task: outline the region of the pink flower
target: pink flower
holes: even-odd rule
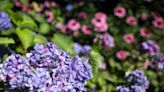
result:
[[[73,31],[69,29],[67,25],[64,25],[61,30],[62,32],[68,34],[66,33],[71,33]]]
[[[76,19],[72,19],[68,21],[70,22],[67,23],[68,28],[73,31],[76,31],[80,29],[80,24]]]
[[[100,32],[106,32],[108,28],[108,25],[106,21],[107,20],[107,16],[103,13],[101,12],[97,12],[99,13],[96,13],[94,17],[91,21],[92,25],[93,23],[94,29],[95,31]]]
[[[151,14],[154,18],[160,17],[160,14],[157,12],[156,11],[152,11]]]
[[[102,24],[97,23],[97,25],[100,25],[96,27],[93,29],[97,32],[106,32],[108,28],[108,24],[106,23],[100,23]]]
[[[122,50],[120,52],[119,50],[116,54],[116,57],[121,60],[125,60],[127,57],[127,52]]]
[[[48,23],[52,22],[54,18],[53,12],[49,10],[46,10],[45,13],[47,16],[48,17],[47,20]]]
[[[87,25],[82,25],[82,32],[86,35],[90,35],[92,33],[92,29],[91,31]]]
[[[140,30],[140,35],[144,37],[148,37],[151,36],[152,33],[145,27],[144,27],[140,28],[139,32]]]
[[[43,5],[39,5],[39,6],[34,9],[38,12],[41,12],[43,9]]]
[[[132,16],[130,16],[126,19],[126,23],[132,26],[133,26],[137,25],[137,21],[136,17]]]
[[[107,67],[106,63],[102,62],[99,64],[99,68],[103,70],[105,70]]]
[[[26,6],[22,6],[22,8],[21,8],[23,12],[28,12],[28,8]]]
[[[126,9],[122,6],[117,6],[114,10],[114,15],[120,18],[122,18],[126,16]]]
[[[129,44],[129,43],[133,43],[135,40],[135,38],[133,34],[127,34],[123,36],[124,41]]]
[[[103,22],[106,22],[107,18],[107,15],[102,12],[97,12],[94,17],[96,18],[94,19],[99,19]]]
[[[142,12],[140,16],[141,20],[143,21],[147,20],[148,16],[146,13]]]
[[[144,63],[144,68],[146,69],[153,64],[148,60],[147,59]]]
[[[87,13],[85,12],[80,12],[78,16],[80,17],[78,18],[85,19],[87,18]]]
[[[163,29],[164,27],[164,19],[162,17],[159,17],[155,18],[152,22],[152,23],[154,26],[155,27],[161,29]]]
[[[44,4],[46,7],[50,7],[50,2],[49,1],[45,1]]]
[[[57,22],[55,26],[56,28],[61,30],[64,26],[61,22]]]
[[[16,0],[15,5],[15,6],[20,7],[22,6],[21,2],[17,0]]]
[[[57,7],[59,5],[55,2],[51,2],[51,6],[53,7]]]

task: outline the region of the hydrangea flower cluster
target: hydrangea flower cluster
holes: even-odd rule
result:
[[[134,71],[130,73],[131,72],[127,72],[125,77],[126,77],[128,82],[130,83],[130,87],[127,87],[123,85],[122,86],[118,86],[117,88],[117,92],[146,92],[146,88],[147,90],[149,86],[149,82],[147,78],[142,71],[137,69],[137,70]]]
[[[127,87],[122,85],[117,87],[117,92],[130,92],[130,89]]]
[[[148,53],[146,54],[153,56],[151,55],[155,55],[156,52],[157,54],[160,50],[160,48],[154,41],[150,40],[147,40],[149,41],[142,42],[140,47],[141,51],[142,51],[146,53]]]
[[[78,55],[88,56],[91,50],[92,50],[91,46],[87,45],[81,46],[80,44],[76,43],[74,43],[74,52],[80,54]]]
[[[162,71],[164,71],[164,55],[163,54],[159,54],[154,56],[154,60],[153,60],[155,64],[156,68]]]
[[[4,12],[0,12],[0,31],[10,28],[12,25],[11,21],[7,14]]]
[[[107,33],[102,34],[104,35],[100,35],[102,36],[101,39],[100,44],[101,42],[102,46],[109,48],[111,48],[115,46],[114,38],[109,34]]]
[[[9,56],[1,65],[0,73],[0,77],[10,89],[17,90],[15,91],[20,90],[20,91],[24,90],[27,92],[79,92],[85,89],[84,86],[87,81],[88,80],[92,78],[91,67],[88,63],[88,61],[86,60],[82,60],[80,57],[76,56],[72,58],[65,52],[61,50],[52,43],[48,42],[46,46],[40,44],[36,44],[34,48],[31,52],[26,54],[26,57],[22,57],[22,56],[18,54]]]
[[[149,82],[147,78],[141,70],[137,70],[133,71],[133,72],[128,74],[127,72],[126,77],[128,80],[127,81],[133,85],[136,85],[141,86],[146,89],[149,87]]]

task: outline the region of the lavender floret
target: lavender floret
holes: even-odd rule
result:
[[[153,59],[155,65],[155,69],[156,67],[159,71],[160,70],[164,72],[164,55],[162,54],[158,54],[156,55],[155,55]]]
[[[132,83],[130,84],[135,85],[140,86],[146,89],[149,87],[149,82],[147,78],[142,71],[137,69],[137,70],[134,71],[126,75],[126,77],[129,83]]]
[[[150,56],[154,55],[160,51],[160,47],[153,41],[151,40],[147,40],[149,41],[142,42],[140,46],[141,51],[148,54],[148,55],[152,55]]]
[[[11,21],[8,15],[4,12],[0,12],[0,31],[6,30],[7,29],[11,27],[12,25]]]
[[[117,92],[130,92],[130,89],[127,87],[123,85],[117,87]]]

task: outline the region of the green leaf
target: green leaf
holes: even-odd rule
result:
[[[43,43],[46,43],[47,39],[42,35],[39,34],[35,35],[33,42],[36,43],[41,43],[39,44]]]
[[[92,72],[94,76],[97,72],[100,62],[102,62],[103,58],[99,52],[95,50],[93,50],[90,52],[90,56],[91,58],[90,63],[92,66]]]
[[[71,53],[73,49],[73,41],[71,37],[69,36],[64,35],[60,34],[54,34],[52,39],[50,40],[53,42],[62,49],[65,50],[66,50]]]
[[[25,16],[24,15],[23,20],[19,26],[21,28],[29,28],[33,30],[37,30],[38,29],[37,24],[32,20],[34,19],[29,18],[31,17]]]
[[[39,33],[46,34],[50,31],[50,26],[46,23],[42,23],[41,25],[40,23],[39,32]]]
[[[21,22],[23,19],[22,17],[15,13],[11,10],[7,10],[6,12],[8,13],[10,17],[14,24],[16,24],[18,26]]]
[[[14,44],[15,42],[12,38],[4,37],[0,37],[0,44]]]
[[[20,40],[23,45],[24,49],[26,49],[32,45],[33,40],[34,36],[32,31],[29,29],[21,29],[23,30],[17,29],[16,32]]]
[[[13,7],[13,3],[10,2],[12,1],[4,0],[0,0],[0,11],[5,11],[7,9],[11,9]]]

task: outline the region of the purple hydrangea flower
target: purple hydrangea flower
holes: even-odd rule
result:
[[[107,33],[103,33],[105,34],[101,35],[101,41],[100,42],[102,46],[109,48],[111,48],[115,46],[114,38],[109,34]]]
[[[88,56],[91,50],[92,50],[91,46],[87,45],[81,46],[80,44],[76,43],[74,43],[74,52],[80,55],[84,56]]]
[[[128,87],[124,86],[118,86],[117,88],[117,92],[130,92],[130,89]]]
[[[164,55],[162,54],[158,54],[154,56],[154,60],[153,60],[155,64],[156,68],[162,71],[164,71]]]
[[[76,43],[74,43],[74,52],[76,53],[80,53],[82,49],[82,46],[80,44]]]
[[[10,28],[12,25],[11,21],[7,14],[4,12],[0,12],[0,31]]]
[[[134,85],[132,85],[130,89],[130,92],[146,92],[146,90],[140,86]]]
[[[20,90],[24,92],[79,92],[85,89],[84,87],[86,82],[90,79],[91,79],[92,75],[91,66],[89,65],[88,64],[87,60],[83,60],[79,57],[76,57],[78,56],[72,58],[65,52],[56,47],[54,44],[49,42],[47,45],[36,44],[31,52],[26,54],[26,58],[24,58],[20,55],[12,55],[7,58],[3,63],[1,66],[0,72],[0,76],[3,81],[12,89],[16,89]]]
[[[73,9],[73,5],[71,4],[67,4],[65,8],[66,8],[66,11],[71,12]]]
[[[52,84],[52,79],[49,73],[46,69],[42,68],[37,68],[31,72],[29,78],[31,79],[27,81],[29,82],[27,83],[31,84],[28,86],[30,86],[30,90],[34,90],[41,91],[45,92],[47,87],[47,86]]]
[[[141,86],[142,87],[146,89],[149,87],[149,82],[147,78],[142,71],[137,69],[138,70],[132,71],[134,72],[128,73],[126,75],[127,80],[128,78],[128,82],[129,82],[133,85]]]
[[[34,50],[29,53],[26,55],[31,65],[33,65],[35,67],[40,67],[44,68],[43,67],[47,68],[51,67],[55,67],[56,64],[59,59],[60,54],[61,56],[62,51],[59,50],[56,46],[51,43],[49,43],[45,46],[41,44],[37,44],[34,46]]]
[[[21,55],[17,54],[16,55],[12,55],[7,58],[6,61],[3,62],[1,66],[1,78],[4,82],[9,83],[12,88],[19,88],[23,87],[27,85],[27,83],[26,79],[28,79],[28,76],[25,75],[28,74],[30,71],[30,67],[29,63],[25,61],[25,60]]]
[[[142,42],[140,46],[141,51],[148,54],[149,55],[155,55],[156,52],[157,54],[160,50],[160,48],[154,41],[150,40],[147,40],[149,41]]]

